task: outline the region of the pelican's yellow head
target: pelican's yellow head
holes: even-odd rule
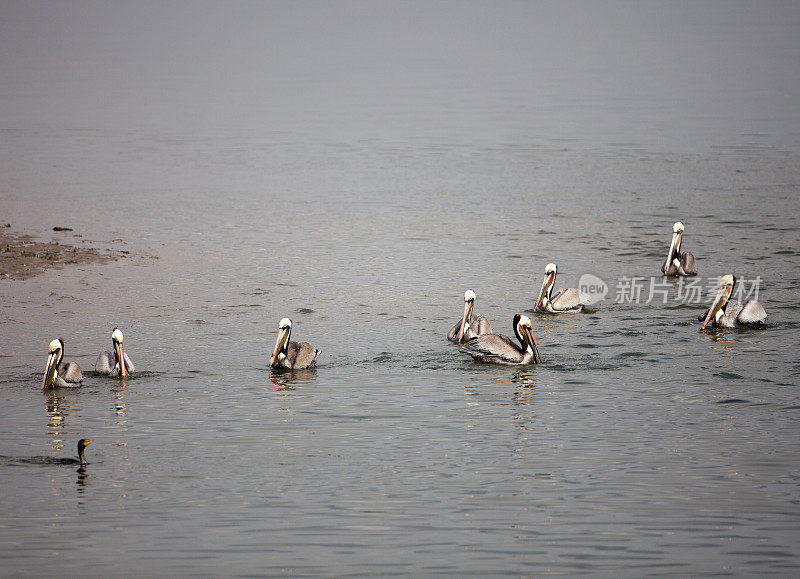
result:
[[[681,233],[684,231],[684,227],[683,223],[679,221],[680,222],[676,222],[673,226],[673,232],[676,233]]]
[[[53,340],[49,343],[48,353],[52,354],[58,351],[63,350],[63,345],[62,347],[63,340],[62,338],[58,338]]]

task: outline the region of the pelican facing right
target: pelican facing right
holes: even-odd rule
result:
[[[460,351],[469,354],[477,361],[489,363],[512,365],[520,365],[540,363],[541,359],[535,339],[533,335],[531,321],[527,316],[516,314],[513,320],[513,328],[519,344],[514,343],[509,337],[499,334],[484,334],[473,338],[460,348]]]

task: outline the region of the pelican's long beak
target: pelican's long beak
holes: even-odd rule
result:
[[[471,315],[472,310],[474,306],[474,300],[468,300],[470,301],[465,301],[464,310],[460,328],[459,332],[457,336],[457,342],[461,343],[465,330],[465,325],[469,319]]]
[[[708,323],[714,318],[723,306],[727,303],[732,287],[723,285],[719,288],[716,296],[702,325],[701,330],[705,328]]]
[[[534,354],[534,363],[541,363],[541,358],[535,338],[531,329],[527,327],[523,326],[521,329],[522,333],[526,340],[528,344],[532,347]]]
[[[533,309],[534,312],[538,310],[546,294],[552,279],[553,279],[553,274],[550,273],[546,274],[541,287],[537,300]]]
[[[667,257],[663,267],[662,268],[662,273],[666,275],[675,256],[676,251],[680,244],[682,232],[674,232],[673,234],[671,243]]]
[[[120,342],[115,340],[114,343],[115,354],[117,358],[118,363],[120,367],[120,377],[125,378],[129,375],[126,369],[123,348],[123,344]]]
[[[41,388],[43,390],[51,385],[57,376],[57,368],[58,350],[53,352],[49,353],[45,372]]]
[[[269,361],[269,366],[273,367],[279,353],[283,348],[289,336],[289,330],[281,328],[278,335],[276,342]]]

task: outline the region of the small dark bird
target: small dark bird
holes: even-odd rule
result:
[[[29,464],[50,464],[73,465],[79,465],[83,466],[87,464],[84,454],[84,449],[93,441],[88,439],[80,439],[77,444],[78,458],[63,458],[43,456],[38,456],[26,458],[12,458],[9,460]]]

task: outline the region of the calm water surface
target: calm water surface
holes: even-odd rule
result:
[[[74,244],[86,239],[131,253],[110,265],[78,266],[0,285],[0,575],[343,575],[366,574],[606,575],[797,574],[800,566],[800,409],[798,343],[800,137],[795,33],[800,13],[793,5],[769,4],[769,11],[711,2],[690,13],[612,3],[598,14],[546,10],[567,23],[555,31],[518,4],[487,22],[503,25],[469,42],[488,16],[478,3],[457,12],[456,50],[436,33],[449,17],[445,10],[364,10],[365,31],[340,14],[283,14],[274,28],[294,67],[264,64],[276,78],[274,93],[262,92],[263,75],[249,85],[236,69],[206,92],[194,83],[198,65],[176,48],[170,60],[188,77],[170,78],[163,60],[138,70],[154,115],[118,85],[108,50],[115,31],[138,29],[102,12],[107,30],[65,44],[66,54],[90,56],[86,79],[45,67],[23,31],[38,31],[46,45],[58,44],[40,13],[12,13],[22,31],[2,46],[19,51],[14,87],[5,96],[16,116],[4,113],[0,136],[0,218],[20,230],[48,237],[54,224],[74,228],[57,238]],[[765,330],[700,332],[696,317],[708,304],[683,304],[675,281],[667,283],[667,300],[614,303],[622,276],[657,277],[677,219],[685,223],[684,247],[696,253],[703,292],[724,272],[762,281],[759,298],[770,316]],[[509,334],[517,311],[531,315],[545,364],[522,368],[477,365],[444,338],[460,315],[467,287],[497,332]],[[564,317],[530,314],[546,265],[559,263],[558,286],[575,286],[584,272],[601,277],[610,289],[592,313]],[[271,375],[265,368],[280,317],[294,319],[293,339],[310,341],[322,351],[316,370]],[[58,335],[87,374],[80,390],[39,391],[48,342]],[[140,372],[125,382],[91,376],[91,364],[117,324]],[[20,457],[71,455],[80,437],[92,437],[87,468],[20,463]],[[211,63],[223,67],[261,42],[253,24]],[[36,118],[37,75],[63,89],[65,97]],[[219,40],[211,14],[226,24],[235,17],[206,6],[186,24]],[[628,51],[599,35],[579,36],[598,18],[638,50]],[[388,68],[374,65],[386,35],[402,52]],[[629,63],[597,71],[596,47],[609,57],[636,52]],[[674,66],[638,85],[651,54]],[[166,24],[160,23],[149,40],[169,46]],[[460,53],[477,75],[449,66]],[[91,109],[101,84],[111,103]],[[542,89],[537,82],[555,72],[559,83]],[[355,37],[325,32],[329,21]],[[669,24],[660,35],[651,15]],[[274,95],[285,115],[268,107]],[[515,66],[497,67],[510,54]],[[728,62],[736,48],[740,67]]]

